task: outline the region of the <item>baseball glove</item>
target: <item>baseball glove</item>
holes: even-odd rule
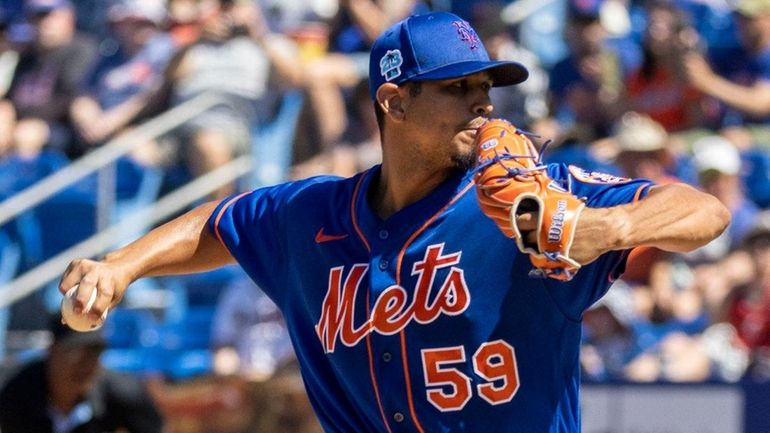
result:
[[[527,135],[505,120],[492,118],[479,127],[476,139],[479,155],[475,176],[477,195],[482,211],[495,222],[505,235],[515,240],[519,250],[529,255],[534,268],[530,275],[539,275],[563,281],[569,281],[582,266],[570,257],[570,250],[579,216],[585,205],[583,201],[570,193],[548,176],[546,167],[541,161],[539,153]],[[538,219],[534,237],[519,229],[516,217],[525,213],[531,213]]]

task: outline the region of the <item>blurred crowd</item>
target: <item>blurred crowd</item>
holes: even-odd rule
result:
[[[717,196],[732,212],[732,222],[721,238],[690,254],[673,254],[646,247],[629,253],[627,271],[603,300],[586,313],[582,364],[585,381],[709,381],[770,380],[770,0],[466,0],[25,0],[0,3],[0,200],[11,195],[164,112],[210,91],[226,101],[156,138],[136,143],[125,162],[138,170],[155,170],[163,175],[158,196],[241,155],[286,152],[291,158],[271,179],[280,180],[327,173],[349,176],[380,161],[379,135],[367,86],[368,50],[376,35],[408,14],[431,10],[449,10],[472,22],[494,58],[520,61],[530,70],[530,79],[518,87],[492,89],[495,113],[548,142],[545,160],[580,165],[598,182],[622,181],[622,177],[645,177],[660,183],[683,181]],[[274,306],[250,283],[235,278],[219,296],[210,346],[215,352],[212,370],[222,374],[245,374],[259,382],[292,361],[286,333]],[[259,143],[270,126],[292,130],[284,142]],[[290,95],[299,95],[302,107],[288,119],[281,116]],[[236,184],[221,187],[211,195],[222,198],[240,187]]]

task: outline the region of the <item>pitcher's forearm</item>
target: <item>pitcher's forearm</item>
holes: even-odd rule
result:
[[[654,187],[646,198],[636,203],[620,206],[616,209],[623,214],[620,218],[623,222],[618,243],[613,249],[625,249],[643,245],[648,245],[672,252],[687,252],[704,245],[719,235],[730,222],[730,213],[715,197],[683,184],[673,184]]]
[[[207,221],[218,203],[207,203],[153,230],[143,237],[120,249],[106,255],[105,262],[124,267],[133,281],[141,277],[188,273],[204,272],[234,262],[229,252],[208,232]]]
[[[570,249],[570,258],[584,265],[592,262],[609,251],[626,250],[641,246],[653,246],[667,251],[678,252],[687,252],[706,244],[719,235],[730,222],[729,212],[716,198],[683,184],[675,184],[654,187],[647,197],[637,202],[606,208],[586,208],[582,211]]]

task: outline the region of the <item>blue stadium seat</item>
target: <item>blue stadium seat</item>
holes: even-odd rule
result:
[[[95,220],[94,177],[89,177],[56,195],[34,209],[23,213],[4,225],[3,229],[19,248],[20,256],[17,273],[25,272],[66,248],[84,239],[95,231]],[[23,158],[16,155],[9,156],[0,161],[0,198],[6,199],[28,188],[66,166],[69,162],[62,154],[52,151],[44,151],[34,158]],[[38,312],[48,304],[55,302],[58,308],[58,293],[56,300],[37,293],[23,299],[12,306],[10,325],[13,329],[42,329],[48,325],[39,315],[29,313]],[[43,293],[59,292],[54,288]]]
[[[118,307],[110,312],[104,325],[103,331],[108,343],[109,348],[114,349],[123,349],[142,348],[142,343],[141,338],[144,331],[151,328],[156,325],[155,320],[151,312],[146,310]]]
[[[97,232],[97,206],[94,188],[91,184],[95,179],[88,178],[79,183],[56,194],[36,207],[33,211],[35,224],[39,233],[39,242],[40,260],[44,261],[49,259],[85,240]],[[53,281],[42,290],[43,305],[50,313],[57,312],[61,298],[58,289],[58,282]],[[35,248],[33,244],[28,248]]]
[[[159,195],[163,178],[163,173],[161,169],[140,164],[127,157],[122,157],[116,163],[116,201],[112,216],[113,222],[119,222],[125,217],[155,202]]]
[[[11,240],[6,231],[0,228],[0,286],[12,280],[16,274],[20,262],[21,254],[19,246]],[[10,307],[0,307],[0,359],[5,358],[6,340],[6,333],[10,316]]]
[[[216,308],[215,306],[201,306],[188,309],[186,314],[177,325],[182,338],[181,344],[185,350],[196,349],[209,349],[211,346],[211,331]]]
[[[19,247],[20,259],[17,272],[22,273],[43,261],[43,255],[40,237],[41,236],[40,229],[33,211],[27,211],[8,222],[1,228],[6,231],[12,241]]]
[[[37,182],[65,167],[69,164],[69,160],[62,154],[58,152],[46,150],[42,152],[36,157],[33,158],[21,157],[17,155],[11,155],[0,160],[0,195],[10,195],[21,191],[33,185]]]
[[[94,190],[78,187],[72,187],[64,190],[39,205],[34,212],[40,231],[41,250],[44,259],[48,259],[95,234],[97,227],[96,215],[97,205]]]
[[[198,307],[188,309],[185,315],[179,320],[167,322],[159,326],[159,344],[165,349],[173,351],[176,350],[209,349],[214,312],[214,307]]]
[[[148,357],[145,349],[139,348],[109,348],[102,353],[100,361],[105,368],[126,373],[134,373],[141,374],[149,371],[147,364]]]
[[[760,207],[765,209],[770,208],[770,153],[766,149],[754,148],[741,153],[741,158],[745,171],[742,176],[749,197]]]
[[[17,242],[11,239],[7,230],[0,226],[0,284],[10,281],[15,276],[21,260],[21,249]]]
[[[175,354],[169,367],[166,371],[167,375],[176,380],[178,380],[205,375],[211,373],[213,366],[213,358],[210,350],[188,350]]]
[[[31,186],[64,167],[69,163],[65,156],[58,152],[52,151],[43,151],[35,158],[23,158],[16,155],[11,155],[0,160],[0,201],[5,200]],[[41,262],[44,258],[42,250],[40,228],[33,211],[28,211],[7,222],[2,228],[8,235],[20,248],[21,256],[19,266],[19,273]]]
[[[118,224],[154,203],[158,199],[163,179],[163,173],[161,169],[140,164],[127,157],[123,157],[118,160],[115,167],[116,181],[115,201],[111,211],[110,224]],[[145,234],[151,229],[137,226],[129,230],[124,230],[114,243],[112,248],[120,248]],[[152,290],[160,290],[153,279],[142,279],[139,285]]]
[[[176,303],[167,310],[168,321],[181,321],[188,310],[198,307],[216,307],[222,289],[238,278],[244,275],[243,270],[235,266],[227,266],[216,270],[199,274],[172,276],[159,278],[160,285],[173,294]]]
[[[209,373],[212,367],[212,355],[210,349],[210,331],[214,312],[214,308],[195,308],[188,311],[180,320],[162,324],[144,334],[143,342],[146,346],[146,350],[143,354],[146,360],[143,369],[146,374],[160,374],[173,379],[182,379]]]

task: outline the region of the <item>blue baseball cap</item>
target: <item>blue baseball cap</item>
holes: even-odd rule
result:
[[[520,83],[527,79],[528,71],[523,65],[512,61],[491,61],[485,48],[477,34],[467,21],[453,14],[445,12],[434,12],[428,14],[411,16],[395,24],[385,31],[374,43],[370,56],[369,76],[370,96],[374,101],[378,87],[387,82],[399,84],[409,81],[440,80],[462,77],[487,70],[491,75],[494,86],[506,86]]]

